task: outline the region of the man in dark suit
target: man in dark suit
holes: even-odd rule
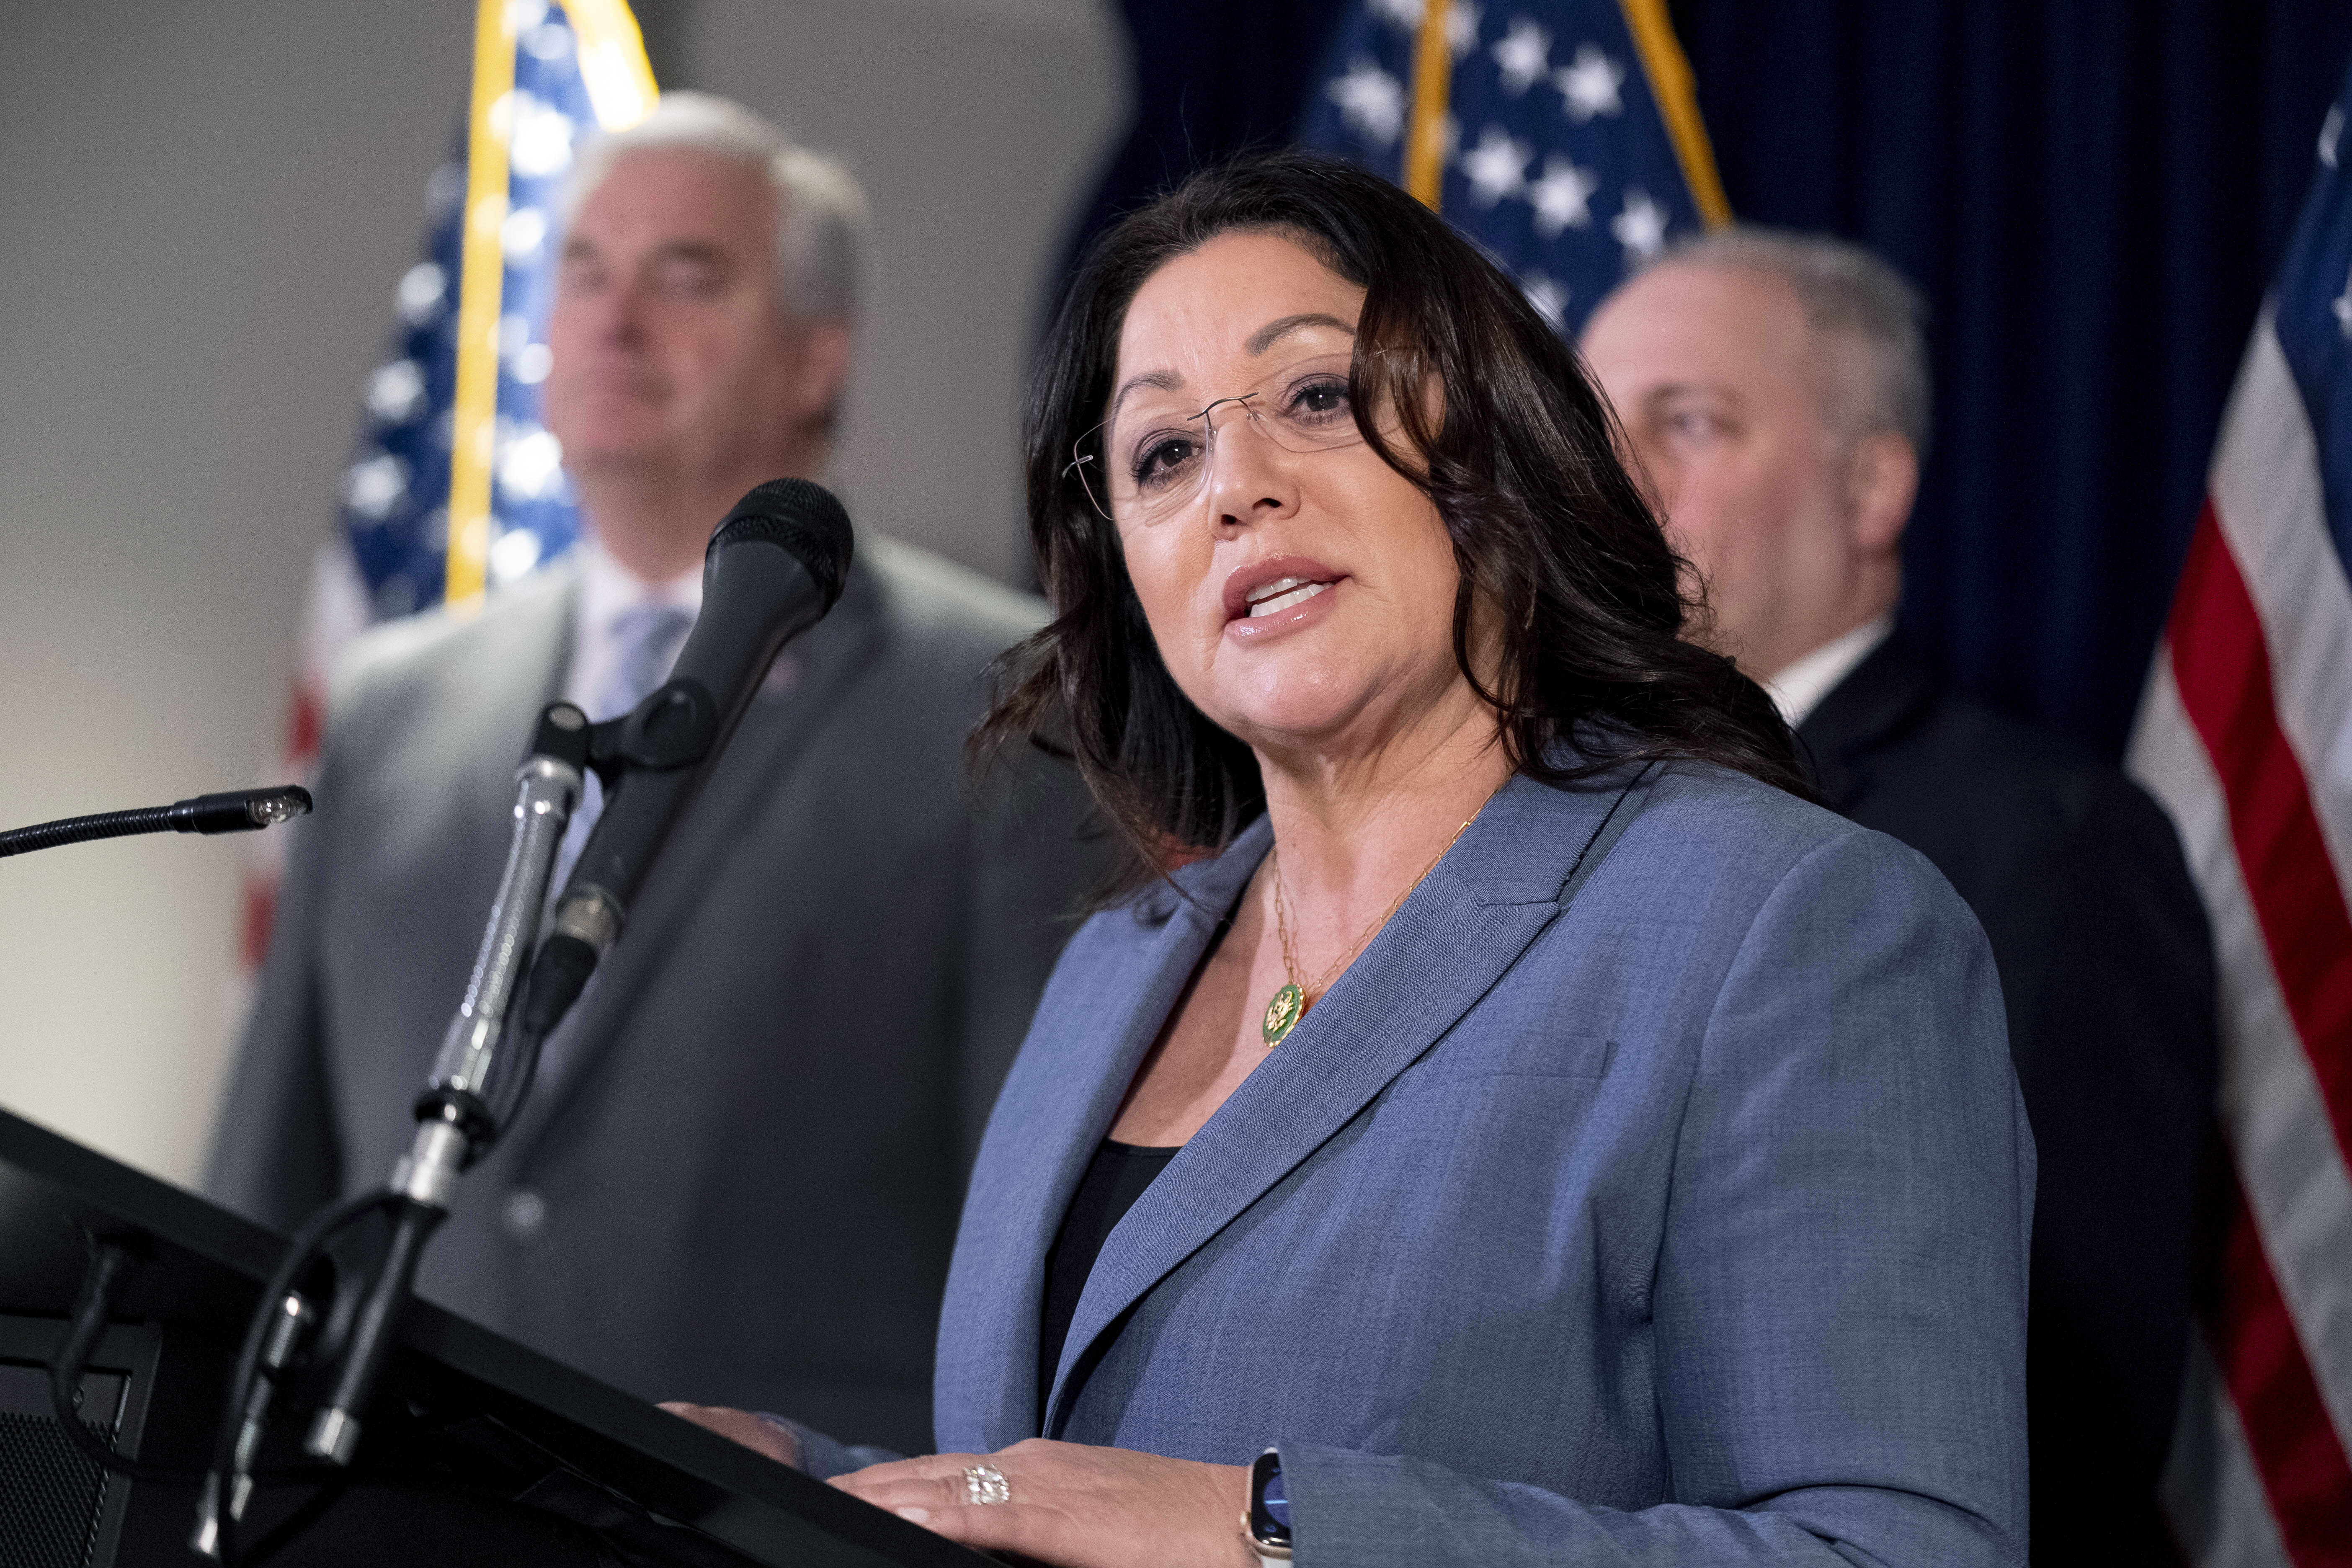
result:
[[[1809,752],[1823,795],[1841,812],[1925,852],[1968,900],[1989,935],[2002,982],[2014,1059],[2040,1152],[2030,1340],[2033,1555],[2039,1563],[2170,1562],[2155,1500],[2187,1347],[2191,1213],[2216,1076],[2215,984],[2210,935],[2173,827],[2149,796],[2109,766],[1950,693],[1893,628],[1901,586],[1899,547],[1928,436],[1928,380],[1916,292],[1875,257],[1832,240],[1738,229],[1685,245],[1622,285],[1591,318],[1582,343],[1675,535],[1706,580],[1716,642],[1771,693]]]
[[[652,872],[620,942],[545,1053],[531,1101],[495,1153],[468,1176],[419,1274],[422,1293],[640,1395],[803,1410],[900,1446],[928,1443],[934,1328],[966,1172],[995,1091],[1096,868],[1073,774],[1038,757],[974,785],[963,757],[990,658],[1043,622],[1043,605],[865,530],[844,595],[827,619],[785,651]],[[383,1183],[409,1137],[409,1110],[462,991],[505,857],[519,753],[543,703],[565,696],[600,718],[625,710],[664,678],[698,605],[704,542],[738,496],[770,477],[822,474],[849,361],[864,200],[845,174],[730,103],[674,94],[644,124],[588,149],[576,174],[550,340],[546,407],[591,534],[574,558],[503,593],[479,616],[424,615],[364,638],[339,673],[312,817],[296,846],[257,999],[217,1134],[207,1185],[226,1203],[284,1228],[331,1198]],[[599,802],[589,800],[566,847],[574,856]]]

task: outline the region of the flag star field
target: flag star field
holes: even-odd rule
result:
[[[541,389],[552,363],[544,331],[555,282],[561,191],[580,147],[598,125],[579,67],[577,38],[560,7],[541,0],[518,0],[514,87],[494,111],[506,127],[509,160],[508,205],[499,235],[504,259],[492,477],[491,586],[511,582],[571,548],[578,534],[578,521],[557,438],[541,424]],[[426,253],[395,285],[390,357],[363,381],[362,429],[340,488],[340,519],[374,619],[397,616],[438,601],[444,586],[462,247],[460,220],[467,191],[466,137],[461,125],[454,156],[426,182]]]
[[[1454,4],[1446,21],[1452,58],[1441,212],[1519,281],[1530,300],[1559,330],[1570,333],[1627,271],[1703,225],[1622,11],[1615,0],[1558,0],[1508,6]],[[1395,179],[1400,179],[1413,96],[1413,64],[1423,0],[1377,0],[1357,10],[1335,40],[1303,124],[1302,142]]]

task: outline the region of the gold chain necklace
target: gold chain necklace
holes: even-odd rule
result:
[[[1268,1001],[1262,1018],[1261,1035],[1268,1050],[1279,1044],[1299,1022],[1315,999],[1322,994],[1339,973],[1388,921],[1466,831],[1479,812],[1474,812],[1425,867],[1375,921],[1309,986],[1300,984],[1294,945],[1288,927],[1277,847],[1271,854],[1274,906],[1286,979]]]

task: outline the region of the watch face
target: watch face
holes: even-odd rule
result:
[[[1254,1464],[1250,1523],[1253,1536],[1261,1545],[1286,1547],[1291,1544],[1290,1513],[1282,1475],[1278,1453],[1270,1450],[1261,1455]]]

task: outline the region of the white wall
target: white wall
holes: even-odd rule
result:
[[[797,140],[845,158],[873,198],[876,243],[864,345],[835,477],[854,516],[1006,578],[1016,573],[1015,531],[1021,510],[1015,447],[1018,396],[1049,269],[1059,265],[1068,216],[1087,194],[1126,114],[1122,33],[1099,0],[695,0],[685,42],[695,84],[737,99],[783,125]]]
[[[471,5],[463,0],[358,5],[217,0],[202,5],[82,0],[0,11],[0,827],[248,783],[278,742],[302,579],[354,428],[358,380],[380,357],[392,286],[420,243],[423,179],[445,153],[463,94]],[[1015,560],[1012,414],[1045,268],[1124,110],[1117,28],[1097,0],[696,0],[674,7],[686,83],[733,94],[854,164],[874,195],[878,242],[869,327],[839,479],[860,518],[1003,574]],[[0,862],[0,1103],[161,1174],[188,1181],[199,1168],[229,1044],[239,841],[169,837],[72,847]]]

